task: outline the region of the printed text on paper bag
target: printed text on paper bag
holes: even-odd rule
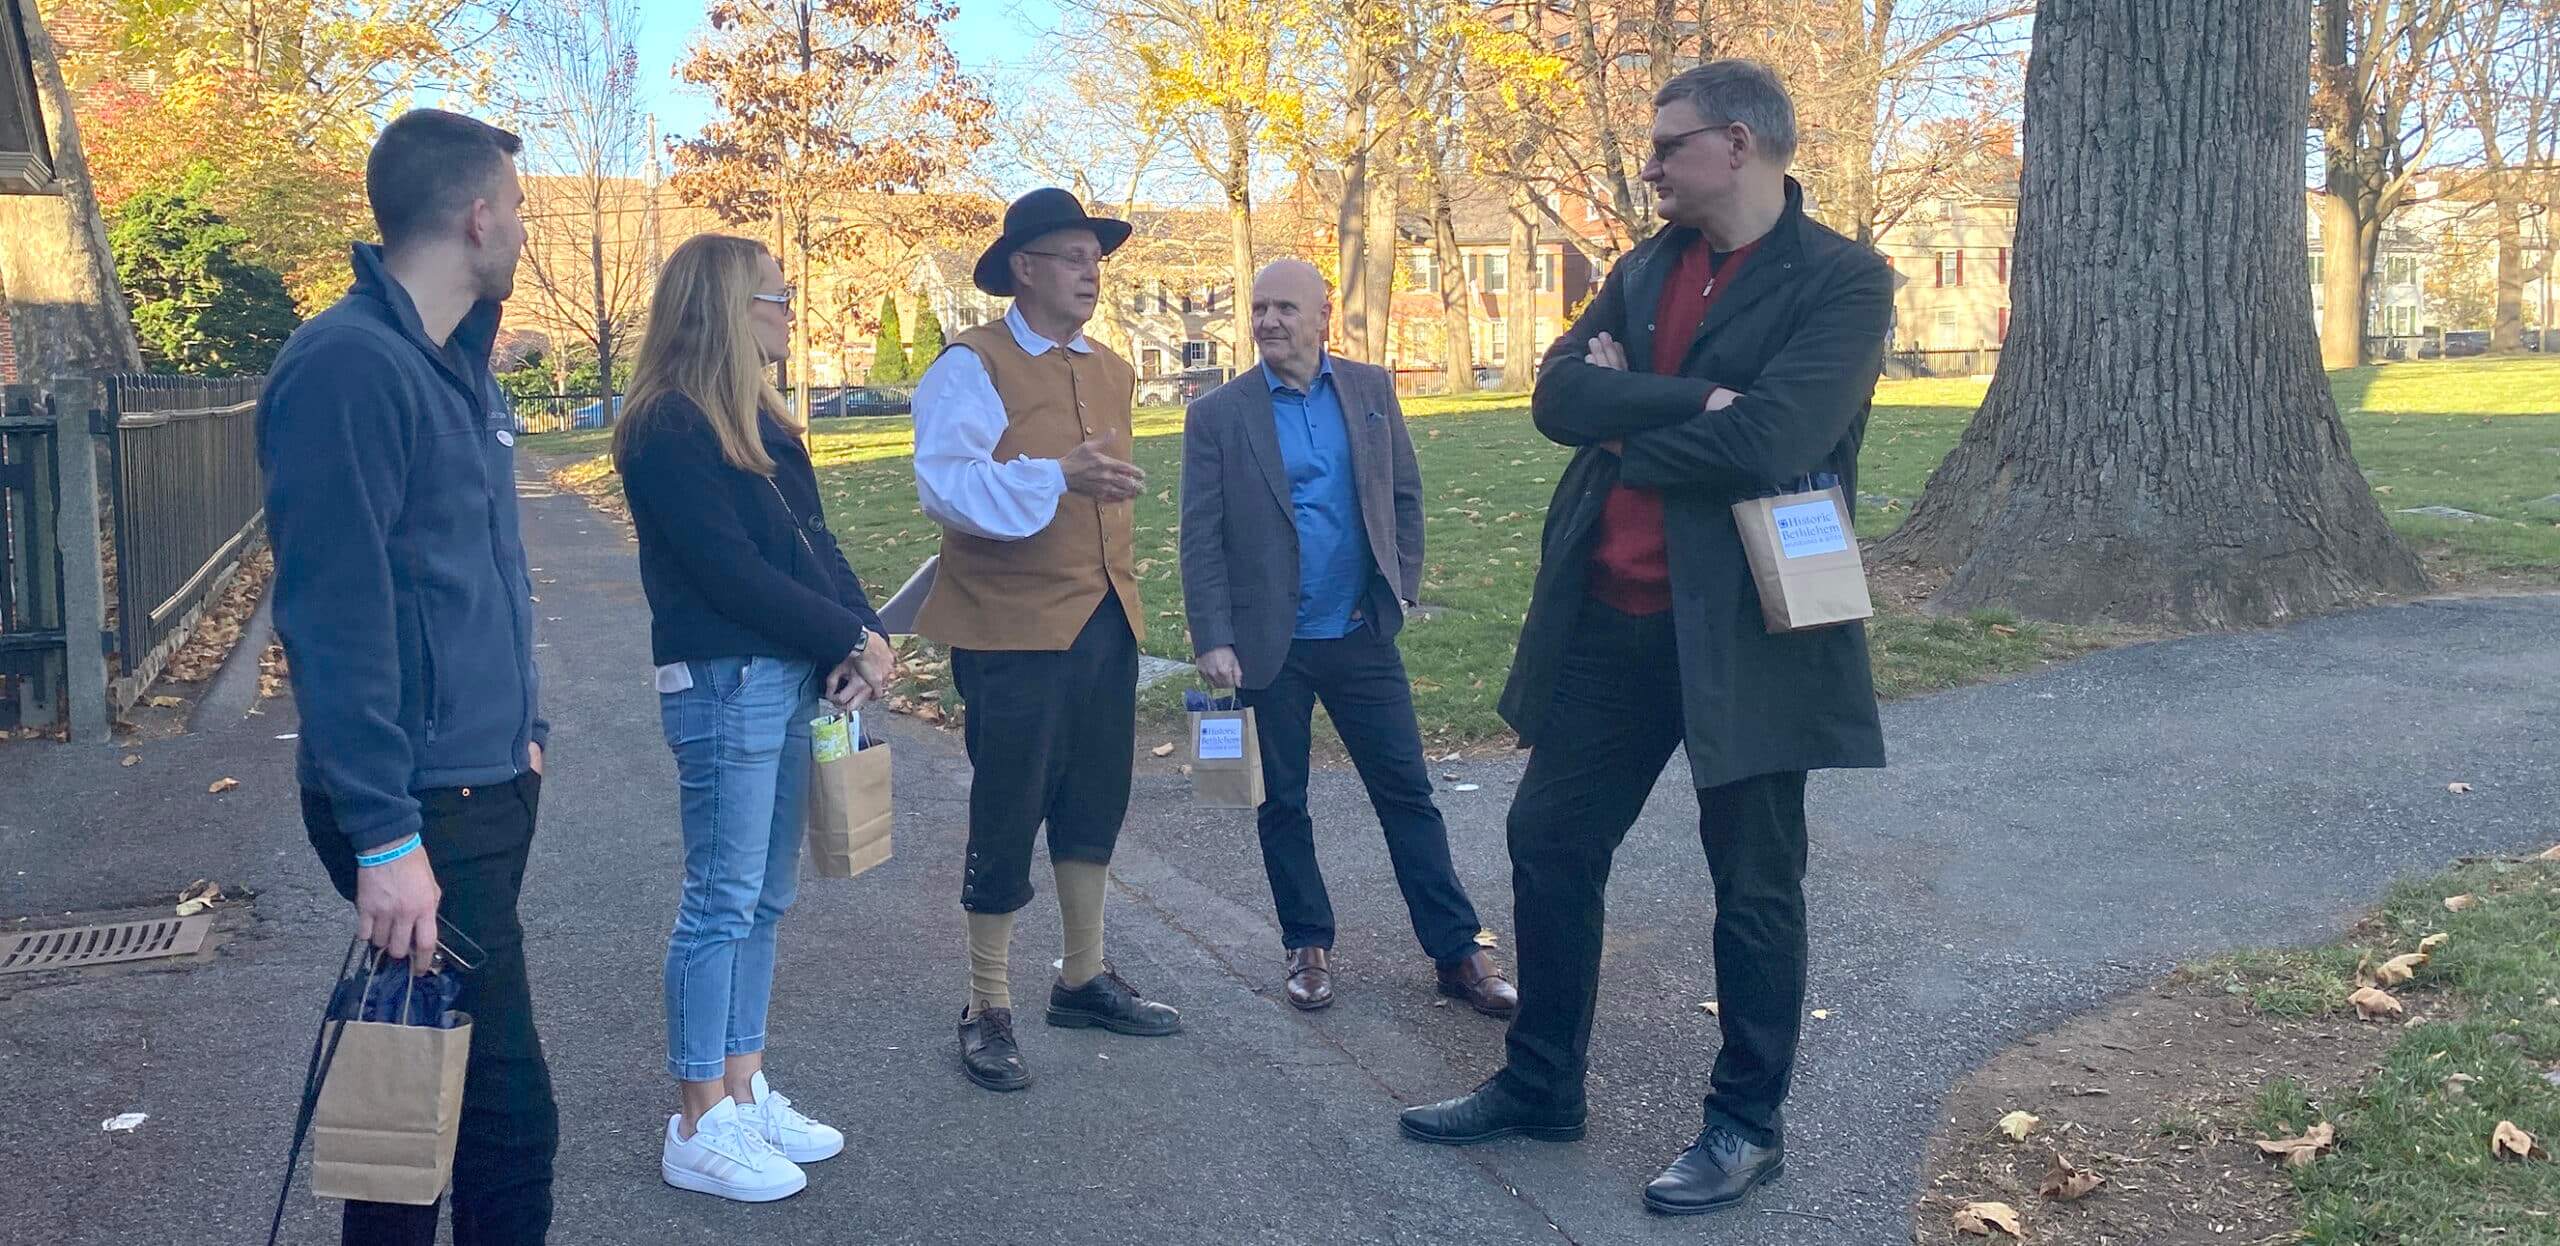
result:
[[[1243,757],[1243,723],[1242,718],[1206,718],[1200,722],[1196,756],[1202,760],[1239,759]]]
[[[1840,552],[1848,548],[1848,541],[1839,518],[1838,507],[1826,496],[1815,501],[1773,508],[1771,514],[1780,542],[1783,556],[1790,559]]]

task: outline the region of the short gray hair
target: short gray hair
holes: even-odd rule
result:
[[[1658,91],[1652,103],[1658,109],[1679,101],[1691,104],[1705,123],[1716,127],[1739,122],[1748,128],[1761,155],[1783,170],[1790,165],[1797,146],[1797,128],[1793,103],[1777,74],[1762,62],[1744,59],[1712,60],[1677,74]]]

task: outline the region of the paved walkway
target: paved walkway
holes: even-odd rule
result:
[[[812,880],[787,926],[771,1058],[786,1090],[856,1139],[797,1200],[749,1209],[667,1190],[653,1168],[664,1116],[657,967],[676,891],[672,774],[646,680],[646,611],[621,533],[567,496],[527,498],[557,757],[526,900],[533,966],[566,1121],[555,1242],[909,1242],[1876,1243],[1905,1240],[1919,1152],[1949,1083],[2006,1042],[2213,948],[2327,936],[2397,874],[2551,841],[2560,800],[2560,598],[2436,602],[2362,613],[2266,634],[2200,639],[2106,653],[2032,678],[1888,707],[1891,771],[1818,776],[1813,789],[1814,1008],[1793,1107],[1790,1177],[1744,1210],[1698,1222],[1646,1217],[1635,1190],[1692,1132],[1710,1053],[1709,902],[1687,790],[1667,783],[1619,858],[1587,1141],[1445,1150],[1402,1141],[1395,1109],[1467,1089],[1499,1058],[1498,1025],[1437,1001],[1407,932],[1374,823],[1348,772],[1319,774],[1325,858],[1341,918],[1341,1004],[1305,1017],[1277,998],[1278,941],[1247,815],[1192,811],[1177,774],[1142,773],[1116,876],[1109,949],[1131,979],[1186,1010],[1186,1034],[1153,1042],[1025,1026],[1037,1087],[1003,1098],[971,1088],[951,1065],[964,968],[956,889],[966,770],[952,739],[895,726],[901,810],[897,860],[853,883]],[[66,981],[0,980],[0,1225],[25,1242],[252,1241],[264,1223],[318,1000],[348,929],[294,822],[288,708],[146,748],[128,769],[108,749],[0,748],[0,916],[147,903],[202,875],[260,895],[209,964]],[[1438,766],[1481,790],[1443,793],[1459,862],[1491,926],[1511,929],[1500,825],[1520,765],[1509,755]],[[1036,983],[1056,949],[1055,911],[1044,894],[1023,922],[1016,977]],[[288,1241],[329,1240],[329,1208],[296,1195]],[[129,1109],[152,1114],[137,1132],[105,1135],[98,1122]]]

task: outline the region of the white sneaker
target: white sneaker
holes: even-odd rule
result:
[[[662,1176],[670,1186],[744,1202],[766,1202],[786,1198],[803,1190],[808,1182],[800,1167],[768,1145],[759,1131],[746,1123],[733,1099],[725,1098],[702,1116],[691,1139],[680,1138],[680,1115],[670,1117],[662,1153]]]
[[[771,1089],[762,1071],[752,1076],[751,1090],[757,1102],[737,1106],[740,1118],[749,1128],[759,1130],[764,1140],[791,1162],[806,1164],[833,1158],[843,1150],[845,1139],[841,1131],[810,1119],[793,1108],[790,1100]]]

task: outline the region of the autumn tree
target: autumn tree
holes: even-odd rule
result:
[[[361,185],[364,157],[387,115],[417,98],[439,98],[466,110],[488,97],[499,69],[500,28],[518,0],[58,0],[57,10],[104,22],[108,34],[64,66],[81,95],[100,201],[110,211],[144,187],[171,185],[190,168],[209,161],[221,176],[205,188],[206,205],[248,233],[244,256],[282,273],[304,313],[324,307],[347,288],[347,242],[373,232]]]
[[[2353,367],[2362,362],[2367,290],[2385,226],[2408,197],[2443,133],[2448,101],[2442,69],[2447,37],[2461,8],[2461,0],[2316,0],[2310,109],[2320,137],[2324,178],[2320,193],[2325,315],[2320,320],[2322,355],[2327,368]]]
[[[1932,478],[1907,524],[1879,546],[1878,557],[1948,574],[1940,608],[2005,607],[2036,618],[2214,627],[2270,623],[2425,587],[2418,560],[2395,539],[2351,455],[2311,329],[2301,185],[2308,6],[2197,0],[2044,0],[2036,19],[2027,83],[2022,183],[2011,292],[2015,323],[1983,408]]]
[[[992,106],[978,83],[961,70],[942,33],[956,10],[948,0],[714,0],[708,11],[709,30],[683,63],[681,77],[710,91],[716,114],[699,135],[674,143],[676,189],[736,224],[755,223],[768,233],[788,275],[812,290],[820,263],[892,248],[907,249],[957,222],[983,227],[985,205],[927,192],[945,185],[987,139]],[[789,370],[798,420],[807,422],[810,325],[806,316],[795,318]]]
[[[635,0],[569,0],[520,7],[508,27],[509,108],[527,145],[527,233],[522,290],[541,322],[574,331],[601,363],[598,378],[612,378],[627,343],[634,339],[650,298],[651,257],[640,243],[652,189],[638,177],[649,157],[638,80],[639,7]]]
[[[1303,97],[1280,67],[1295,43],[1304,16],[1296,0],[1069,0],[1080,15],[1079,45],[1091,58],[1118,66],[1139,89],[1136,123],[1143,130],[1162,133],[1217,187],[1228,211],[1230,287],[1241,308],[1255,277],[1254,176],[1267,142],[1283,141],[1303,124]],[[1241,360],[1249,334],[1239,313],[1231,345]]]

